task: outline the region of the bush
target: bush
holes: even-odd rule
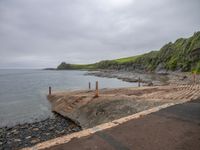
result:
[[[196,73],[200,74],[200,62],[198,62],[195,70],[196,72]]]

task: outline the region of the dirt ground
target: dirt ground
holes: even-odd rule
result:
[[[167,103],[179,103],[189,101],[195,99],[200,98],[200,85],[169,85],[167,86],[163,86],[141,87],[128,88],[110,89],[101,89],[99,92],[99,97],[95,98],[95,91],[72,91],[56,93],[48,97],[48,98],[52,105],[52,110],[62,115],[71,119],[77,123],[83,128],[88,128],[117,119],[154,107]]]

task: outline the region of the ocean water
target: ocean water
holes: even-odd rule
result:
[[[117,79],[96,77],[94,76],[85,76],[86,71],[62,71],[40,70],[27,70],[23,69],[19,70],[19,69],[14,70],[0,69],[0,127],[7,126],[13,126],[17,124],[21,124],[27,122],[32,122],[42,120],[52,116],[51,107],[46,97],[48,93],[48,87],[52,85],[52,91],[76,90],[77,89],[88,89],[88,82],[91,82],[93,89],[95,86],[95,81],[99,81],[99,88],[104,88],[127,87],[136,86],[136,83],[130,83],[122,81]]]

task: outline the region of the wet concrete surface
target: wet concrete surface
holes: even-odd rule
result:
[[[72,139],[70,142],[52,147],[47,149],[56,150],[60,149],[71,150],[94,150],[92,149],[101,150],[149,150],[200,150],[200,100],[195,100],[182,104],[178,104],[164,109],[146,116],[144,116],[138,119],[129,121],[115,127],[105,130],[97,132],[91,135],[85,137]]]

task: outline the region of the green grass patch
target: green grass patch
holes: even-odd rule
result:
[[[129,62],[133,62],[138,58],[143,55],[138,55],[136,56],[129,57],[116,59],[113,61],[115,61],[120,64]]]

